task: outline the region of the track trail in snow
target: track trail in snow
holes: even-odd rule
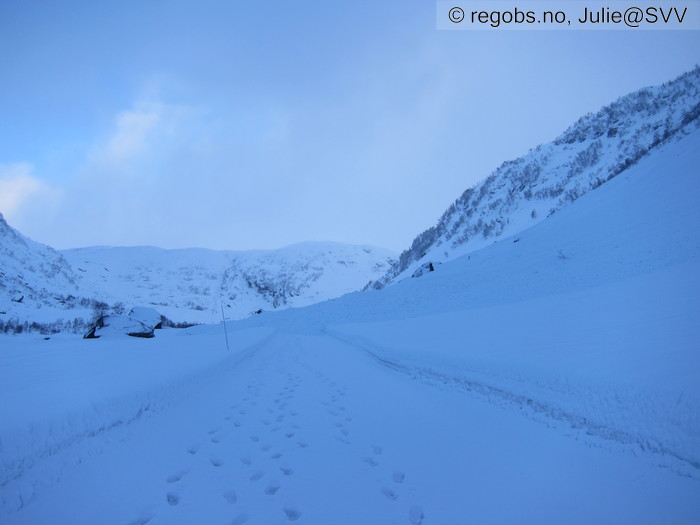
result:
[[[322,524],[413,525],[514,522],[591,523],[608,515],[604,504],[596,511],[589,502],[614,501],[619,523],[685,522],[667,509],[687,517],[697,483],[664,471],[659,478],[654,468],[633,458],[595,449],[520,416],[452,392],[433,388],[386,369],[352,346],[324,335],[278,334],[227,373],[212,375],[211,381],[178,404],[93,439],[89,446],[60,452],[65,468],[55,472],[51,483],[36,489],[30,502],[2,522],[7,525],[49,523],[136,525],[189,524]],[[655,504],[658,497],[666,498],[663,507]],[[656,481],[647,481],[652,470]]]
[[[11,518],[10,523],[42,523],[58,510],[75,491],[86,495],[74,504],[70,523],[112,523],[124,525],[214,523],[374,523],[421,524],[424,512],[412,495],[411,477],[392,450],[392,446],[375,437],[364,415],[387,409],[373,399],[376,388],[363,392],[362,368],[369,366],[365,357],[353,355],[350,360],[316,344],[306,344],[302,337],[275,337],[251,356],[237,365],[230,376],[218,376],[201,391],[191,393],[186,401],[109,435],[95,438],[88,449],[63,452],[74,465],[57,476],[55,485],[36,490],[32,502]],[[100,492],[91,502],[90,492]]]
[[[164,480],[163,500],[171,508],[160,508],[149,521],[172,523],[178,520],[178,508],[187,502],[193,507],[198,504],[196,492],[189,489],[194,486],[207,486],[231,507],[231,523],[264,523],[301,521],[308,516],[315,522],[328,520],[337,523],[353,523],[364,512],[361,501],[369,498],[385,505],[386,509],[376,509],[380,524],[389,516],[392,523],[421,524],[423,516],[421,508],[402,498],[406,474],[384,452],[384,446],[354,432],[355,414],[348,401],[353,392],[346,378],[336,377],[335,364],[319,355],[309,355],[298,342],[281,348],[279,339],[257,355],[250,365],[246,380],[227,391],[228,403],[224,411],[210,414],[211,422],[182,453],[182,459]],[[357,494],[348,497],[348,481]],[[355,498],[355,506],[342,507]]]

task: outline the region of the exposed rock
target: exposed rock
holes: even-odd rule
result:
[[[417,278],[422,276],[427,273],[435,271],[436,266],[442,263],[437,262],[435,263],[431,262],[427,262],[418,267],[411,277]]]
[[[140,320],[130,316],[120,315],[106,315],[99,318],[93,328],[84,335],[85,339],[99,338],[103,336],[121,336],[125,335],[134,337],[149,338],[154,337],[154,327],[149,326]]]

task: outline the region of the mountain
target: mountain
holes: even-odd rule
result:
[[[393,252],[375,247],[316,242],[302,243],[275,250],[236,251],[218,251],[202,249],[169,250],[151,247],[92,247],[58,251],[29,239],[11,227],[0,217],[0,331],[11,332],[30,330],[47,332],[84,330],[98,312],[124,313],[134,306],[151,306],[175,323],[204,323],[221,321],[223,304],[226,319],[239,319],[264,311],[303,306],[334,298],[359,289],[367,282],[384,274],[393,262]]]
[[[0,330],[10,329],[14,330],[20,323],[23,328],[31,328],[31,322],[36,325],[52,323],[52,330],[82,328],[82,319],[87,316],[97,301],[81,294],[78,276],[70,264],[60,253],[49,247],[31,240],[9,226],[0,213]]]
[[[440,263],[470,253],[496,241],[530,228],[589,192],[624,172],[669,139],[683,130],[700,116],[700,68],[696,68],[672,81],[656,87],[645,88],[621,98],[597,112],[582,117],[553,142],[539,146],[524,156],[504,163],[483,181],[468,189],[452,204],[435,225],[417,236],[384,276],[368,284],[367,288],[377,289],[412,275],[419,275]]]
[[[66,250],[61,253],[77,272],[80,288],[89,290],[108,304],[123,303],[128,307],[134,305],[150,305],[174,321],[193,322],[218,322],[221,318],[221,305],[228,319],[241,319],[261,310],[265,311],[307,305],[358,290],[369,280],[379,277],[389,269],[394,253],[377,247],[310,242],[297,244],[276,250],[234,251],[217,251],[202,249],[167,250],[153,247],[95,247]]]

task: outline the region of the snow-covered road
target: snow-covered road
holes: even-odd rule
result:
[[[696,523],[700,514],[700,481],[660,467],[651,457],[594,436],[582,438],[562,424],[537,422],[509,408],[496,406],[463,391],[424,383],[382,365],[356,346],[321,334],[295,334],[279,332],[249,356],[190,388],[178,401],[128,423],[87,438],[38,461],[19,478],[1,488],[6,499],[23,498],[21,510],[3,510],[1,522],[6,525],[55,523],[88,524],[280,524],[292,522],[317,524],[612,523]]]

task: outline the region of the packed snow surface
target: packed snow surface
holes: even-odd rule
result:
[[[82,340],[66,334],[46,340],[35,335],[0,339],[0,521],[5,525],[53,523],[90,524],[363,524],[564,523],[700,523],[700,341],[697,326],[700,297],[700,133],[694,124],[615,177],[529,229],[378,291],[356,293],[308,307],[271,312],[227,324],[229,349],[222,324],[161,331],[154,339],[113,338]]]

